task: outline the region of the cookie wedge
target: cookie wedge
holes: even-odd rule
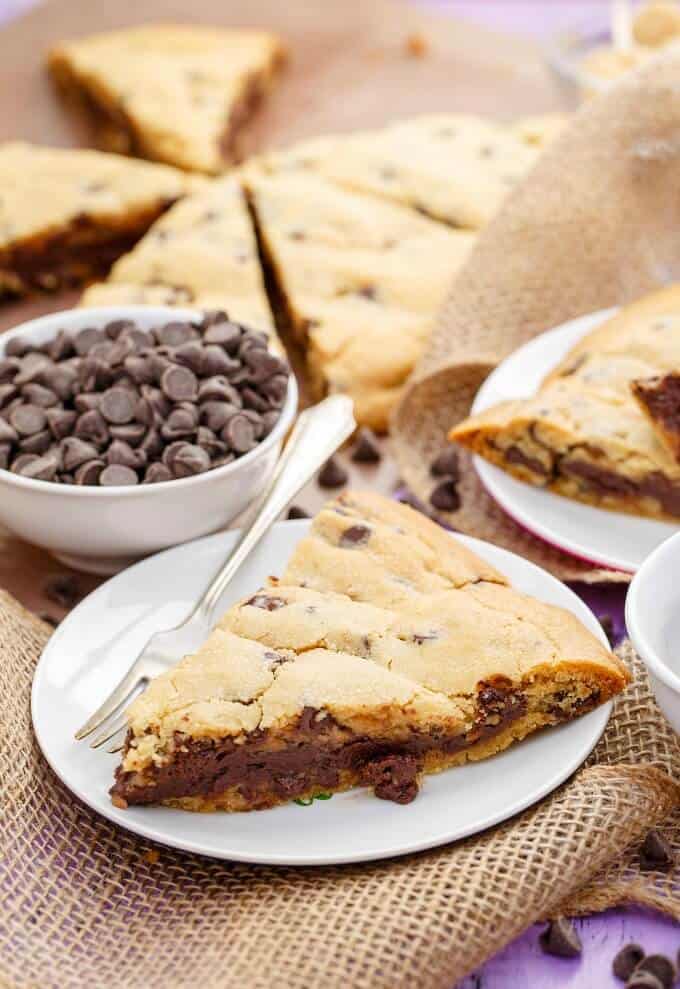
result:
[[[199,187],[202,181],[168,166],[135,161],[95,151],[53,148],[13,142],[0,145],[0,294],[17,295],[76,286],[107,273],[112,263],[133,246],[159,216],[186,193]]]
[[[357,786],[371,787],[379,798],[406,804],[416,797],[423,775],[496,753],[538,729],[580,716],[620,691],[630,679],[626,669],[572,614],[513,591],[501,575],[428,519],[378,495],[347,493],[321,510],[282,577],[229,609],[201,651],[154,680],[128,711],[129,733],[111,797],[117,805],[163,803],[191,810],[252,810]]]
[[[385,431],[390,412],[429,335],[435,314],[448,293],[457,268],[463,263],[474,241],[474,233],[451,229],[400,205],[347,190],[313,174],[282,173],[274,175],[247,174],[245,183],[256,221],[262,256],[273,284],[282,321],[305,351],[314,391],[346,392],[354,399],[357,422]]]
[[[478,116],[458,114],[433,114],[410,118],[379,130],[318,138],[256,159],[251,166],[272,174],[308,173],[317,175],[355,192],[378,197],[410,208],[454,227],[479,230],[492,218],[514,184],[526,175],[540,154],[540,145],[547,141],[550,129],[557,133],[558,122],[544,119],[510,125]]]
[[[281,41],[268,32],[223,29],[193,25],[155,24],[61,42],[50,51],[48,63],[51,76],[68,101],[86,112],[92,120],[98,144],[106,149],[160,161],[182,168],[215,174],[239,158],[244,129],[285,57]]]
[[[234,319],[256,329],[262,329],[275,336],[273,320],[264,286],[254,233],[241,187],[235,178],[227,177],[205,182],[201,190],[175,206],[153,226],[135,248],[115,264],[106,282],[90,286],[80,303],[91,306],[137,303],[193,306],[204,309],[224,309]]]
[[[635,382],[661,377],[680,367],[680,286],[669,286],[630,305],[582,339],[544,381],[534,397],[501,403],[453,427],[450,438],[522,480],[598,507],[654,518],[674,520],[680,517],[680,465],[658,426],[641,407],[634,394]]]

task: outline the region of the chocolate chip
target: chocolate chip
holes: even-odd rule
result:
[[[76,353],[81,356],[85,355],[97,344],[103,342],[106,338],[104,331],[94,328],[86,328],[76,333],[73,339],[73,343]]]
[[[200,426],[197,431],[196,438],[197,445],[204,449],[213,458],[223,455],[227,452],[227,447],[225,443],[217,438],[214,432],[205,426]]]
[[[148,425],[157,425],[163,422],[170,413],[172,406],[161,390],[149,385],[142,385],[141,390],[141,397],[135,405],[135,418],[139,421]]]
[[[0,408],[6,408],[8,404],[18,395],[18,389],[12,383],[8,383],[0,385]]]
[[[43,612],[38,615],[42,621],[49,625],[53,628],[57,628],[60,623],[58,619],[46,612]]]
[[[86,392],[95,392],[109,387],[114,382],[114,374],[110,365],[106,362],[90,354],[84,358],[78,370],[78,381],[81,389]]]
[[[224,349],[216,345],[209,345],[204,348],[202,354],[202,374],[207,377],[212,377],[225,375],[227,376],[241,369],[242,365],[239,361],[229,356]]]
[[[579,957],[582,952],[582,945],[579,937],[571,921],[564,917],[559,917],[549,923],[547,927],[540,936],[539,941],[544,952],[554,956],[568,958]]]
[[[128,486],[138,484],[138,478],[136,473],[132,468],[119,464],[111,464],[104,469],[99,477],[99,484],[102,486]]]
[[[83,595],[76,577],[70,574],[57,574],[47,579],[43,589],[45,596],[54,603],[65,609],[70,609],[76,605]]]
[[[254,389],[255,388],[245,387],[241,390],[241,396],[244,408],[255,410],[261,412],[266,412],[269,408],[269,400]]]
[[[162,426],[160,431],[163,438],[168,441],[189,437],[194,435],[197,427],[195,419],[186,409],[176,408],[170,415],[167,420]]]
[[[243,353],[243,358],[250,371],[250,382],[257,383],[263,382],[275,375],[285,373],[285,366],[282,360],[265,349],[252,346]]]
[[[104,332],[109,339],[116,340],[125,329],[134,329],[135,325],[131,320],[125,319],[111,321],[104,326]]]
[[[660,983],[664,989],[671,989],[675,984],[677,975],[675,967],[672,961],[666,956],[662,954],[649,954],[638,965],[634,972],[636,976],[643,972],[652,974]]]
[[[154,427],[150,427],[138,447],[145,452],[148,461],[152,460],[161,456],[164,448],[164,443],[158,430]]]
[[[55,392],[37,383],[30,383],[22,386],[21,393],[27,402],[45,409],[50,408],[59,404],[59,398]]]
[[[456,482],[452,479],[447,479],[440,482],[432,491],[429,499],[432,506],[439,510],[450,511],[455,511],[459,509],[461,504],[460,497],[457,490]]]
[[[356,524],[345,530],[341,535],[339,545],[343,548],[354,548],[358,546],[364,545],[369,541],[372,530],[367,526],[360,524]]]
[[[381,458],[381,452],[375,434],[368,427],[363,427],[358,431],[355,444],[351,454],[351,459],[356,462],[361,463],[368,463],[372,464],[380,462]]]
[[[245,603],[246,605],[257,608],[269,611],[274,611],[286,606],[287,602],[282,598],[272,595],[268,595],[264,593],[258,593]]]
[[[10,415],[9,420],[12,426],[20,436],[29,436],[44,430],[47,424],[47,420],[45,412],[42,408],[34,405],[20,405],[14,409]]]
[[[21,337],[13,337],[9,339],[5,348],[5,354],[9,357],[13,357],[22,358],[31,348],[31,344],[25,339]]]
[[[612,616],[608,614],[604,614],[599,617],[599,621],[601,626],[604,631],[610,645],[614,645],[615,634]]]
[[[202,404],[199,409],[200,422],[216,433],[220,431],[232,417],[239,412],[239,407],[228,402],[213,401],[209,401]]]
[[[675,865],[675,857],[671,845],[657,830],[652,829],[647,834],[640,849],[639,858],[639,866],[641,871],[667,871]]]
[[[19,450],[22,452],[41,455],[47,451],[52,446],[53,440],[50,431],[45,429],[19,440]]]
[[[231,448],[236,454],[244,454],[253,449],[256,444],[255,429],[253,423],[242,413],[238,413],[231,417],[220,433],[221,437]]]
[[[240,408],[242,405],[242,400],[237,390],[227,378],[221,375],[217,375],[206,379],[201,382],[198,391],[198,399],[201,404],[211,401],[227,402]]]
[[[133,449],[126,441],[115,439],[110,445],[106,453],[106,460],[109,465],[119,465],[135,470],[146,466],[147,460],[146,453],[140,449]]]
[[[189,444],[184,444],[174,455],[172,461],[172,468],[175,478],[185,477],[201,473],[209,469],[211,465],[208,453],[197,445]]]
[[[262,437],[268,436],[280,418],[280,412],[277,410],[273,410],[265,413],[262,417],[263,431]]]
[[[80,393],[74,397],[74,405],[76,410],[82,413],[94,410],[99,410],[99,408],[102,396],[100,394],[92,393]]]
[[[8,469],[9,467],[12,449],[10,443],[0,443],[0,469]]]
[[[141,444],[147,433],[147,428],[144,424],[136,422],[132,422],[121,425],[112,425],[109,430],[110,434],[114,439],[123,440],[131,446],[135,447]]]
[[[161,388],[164,394],[173,402],[190,401],[195,401],[198,394],[198,382],[195,374],[189,368],[178,365],[173,365],[164,370],[160,380]]]
[[[66,471],[73,471],[79,466],[89,460],[96,459],[98,455],[98,449],[92,444],[84,441],[76,437],[72,436],[66,438],[61,441],[61,450],[63,466]]]
[[[652,973],[643,971],[636,971],[630,977],[625,985],[625,989],[664,989],[663,983]]]
[[[197,337],[196,329],[189,323],[176,321],[170,322],[159,328],[156,332],[157,339],[161,344],[172,347],[178,347]]]
[[[311,516],[304,509],[296,505],[292,505],[288,510],[287,515],[287,519],[292,520],[309,518]]]
[[[612,963],[612,970],[614,975],[622,981],[626,981],[630,976],[645,956],[644,949],[639,945],[635,943],[630,943],[622,948],[615,956]]]
[[[317,478],[318,483],[320,487],[328,489],[338,488],[346,484],[348,480],[348,473],[335,457],[331,457],[326,462],[319,472]]]
[[[83,413],[77,419],[74,430],[76,436],[81,439],[90,441],[99,446],[104,445],[109,439],[109,431],[108,426],[104,418],[98,410],[94,409]]]
[[[173,459],[177,452],[185,445],[185,441],[179,440],[171,443],[167,446],[165,448],[162,455],[162,463],[171,470],[173,469]]]
[[[75,352],[75,348],[70,335],[63,330],[61,330],[48,346],[48,354],[53,361],[57,362],[62,361],[72,356]]]
[[[116,386],[105,391],[99,404],[99,410],[104,418],[110,423],[118,425],[128,423],[134,418],[136,402],[132,395],[124,388]]]
[[[18,441],[18,434],[14,427],[6,420],[2,417],[0,417],[0,443],[12,443]]]
[[[125,342],[129,349],[129,353],[138,353],[146,349],[153,343],[153,339],[150,334],[137,328],[132,324],[122,330],[118,338],[118,342]]]
[[[145,473],[143,483],[156,483],[168,481],[173,479],[173,475],[169,469],[164,464],[157,462],[150,464]]]
[[[60,440],[73,431],[76,421],[78,417],[76,412],[67,410],[60,408],[50,408],[46,410],[46,416],[48,427],[53,436],[56,440]],[[0,439],[2,439],[1,430],[0,428]]]
[[[232,354],[236,352],[239,346],[242,335],[241,327],[236,324],[226,320],[221,320],[212,324],[204,333],[203,339],[206,344],[215,344],[224,348],[227,352]]]
[[[270,404],[276,408],[280,408],[284,404],[288,389],[288,385],[289,379],[287,375],[281,374],[276,374],[262,383],[260,386],[260,392],[268,399]]]
[[[460,476],[458,451],[453,447],[448,447],[441,452],[432,462],[430,466],[430,472],[432,476],[437,477],[447,476],[453,479],[458,480]]]
[[[96,485],[106,465],[104,461],[99,459],[94,459],[80,465],[75,472],[74,480],[77,485]]]
[[[192,372],[198,376],[206,374],[205,365],[205,349],[198,340],[191,340],[176,348],[173,355],[175,362],[189,368]],[[219,350],[220,355],[224,356],[223,351]]]
[[[12,381],[20,367],[20,361],[16,358],[6,358],[0,360],[0,383],[6,383]]]
[[[132,380],[139,385],[144,384],[151,384],[155,379],[154,369],[147,358],[137,355],[131,355],[124,358],[123,365],[125,370]]]
[[[53,481],[60,466],[60,459],[58,453],[53,450],[49,450],[43,455],[27,464],[20,470],[20,474],[25,477],[37,480]]]
[[[38,454],[23,453],[16,457],[15,457],[11,464],[10,468],[12,473],[20,474],[25,466],[38,459]]]

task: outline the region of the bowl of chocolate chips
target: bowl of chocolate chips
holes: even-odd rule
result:
[[[266,333],[232,322],[224,312],[204,312],[159,306],[127,306],[68,310],[27,322],[0,336],[0,521],[15,534],[49,551],[69,565],[92,572],[109,574],[153,552],[224,528],[252,503],[265,487],[297,409],[297,386],[284,358],[272,348]]]

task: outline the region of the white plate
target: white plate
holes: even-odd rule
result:
[[[291,804],[264,811],[235,814],[190,813],[163,807],[116,809],[107,795],[119,757],[74,742],[74,732],[110,691],[153,631],[173,625],[185,615],[237,536],[234,532],[213,536],[160,553],[118,574],[86,598],[54,632],[38,664],[32,691],[33,722],[38,741],[53,770],[80,799],[116,824],[167,845],[222,858],[259,863],[313,865],[380,859],[439,845],[482,830],[526,808],[565,780],[585,759],[601,735],[610,714],[609,704],[578,720],[536,735],[494,758],[425,778],[419,797],[407,807],[381,801],[365,790],[350,791],[307,807]],[[544,571],[510,553],[474,539],[462,540],[505,574],[517,588],[572,611],[605,643],[600,624],[576,595]],[[259,587],[268,575],[281,573],[296,543],[308,530],[309,520],[276,524],[225,594],[224,606]]]
[[[477,455],[474,459],[476,469],[485,488],[507,513],[525,528],[557,547],[590,562],[611,568],[634,573],[653,549],[679,530],[677,525],[595,508],[517,480]],[[579,340],[615,313],[617,309],[607,309],[581,317],[540,335],[517,350],[492,372],[478,391],[471,412],[476,414],[501,401],[530,397],[536,394],[542,380],[566,355]]]

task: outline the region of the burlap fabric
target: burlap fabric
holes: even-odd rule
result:
[[[393,445],[404,480],[425,501],[432,486],[427,465],[445,444],[449,428],[466,416],[480,383],[498,362],[536,334],[582,314],[628,301],[664,283],[680,279],[680,55],[663,55],[601,97],[586,104],[544,153],[527,179],[512,193],[500,213],[484,231],[464,268],[459,272],[428,347],[393,417]],[[515,550],[565,578],[596,580],[609,575],[549,548],[510,520],[486,494],[465,456],[461,509],[447,518],[456,528]]]
[[[430,852],[376,864],[310,869],[251,867],[182,854],[137,839],[90,812],[60,785],[39,753],[31,731],[29,697],[32,672],[50,630],[0,592],[0,774],[3,818],[0,827],[0,984],[7,989],[111,989],[272,989],[309,989],[310,984],[335,989],[446,989],[537,919],[557,912],[562,901],[599,907],[636,898],[680,918],[680,904],[671,879],[642,877],[621,853],[637,845],[642,835],[680,806],[680,793],[667,774],[680,772],[678,744],[650,698],[643,676],[617,705],[615,716],[588,767],[534,809],[480,836]],[[585,897],[573,898],[586,883]]]

